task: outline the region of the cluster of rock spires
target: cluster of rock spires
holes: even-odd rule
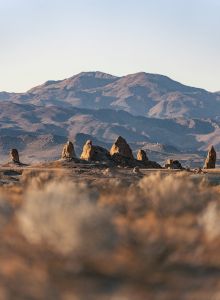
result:
[[[91,140],[88,140],[83,147],[83,150],[79,159],[91,162],[99,161],[100,162],[107,162],[126,167],[126,166],[131,167],[160,168],[162,167],[158,163],[149,160],[146,153],[143,149],[139,149],[136,160],[133,155],[132,151],[129,145],[123,137],[119,136],[109,151],[102,147],[94,145]],[[215,150],[213,146],[210,147],[207,158],[205,162],[204,168],[208,169],[215,168],[216,160],[216,154]],[[62,159],[72,159],[76,158],[74,147],[72,143],[68,141],[66,145],[64,146],[62,154]],[[184,169],[180,162],[177,160],[168,159],[165,165],[165,168],[170,169]],[[67,150],[70,144],[71,146],[71,154]],[[68,155],[65,154],[68,153]]]
[[[88,140],[83,147],[83,150],[80,157],[80,160],[76,157],[76,155],[73,143],[69,140],[64,146],[62,152],[61,159],[69,161],[76,160],[78,161],[82,160],[90,162],[103,162],[108,163],[111,165],[119,165],[125,167],[133,167],[138,169],[139,167],[148,168],[163,168],[156,162],[149,160],[145,151],[141,149],[138,151],[136,160],[134,157],[131,149],[129,145],[123,137],[119,136],[109,151],[102,147],[94,145],[91,140]],[[203,169],[211,169],[215,168],[216,162],[216,152],[213,146],[211,146],[208,153]],[[165,168],[170,169],[184,169],[179,161],[170,159],[165,163]],[[11,149],[10,154],[10,158],[12,163],[23,165],[24,164],[20,163],[19,154],[17,149]]]
[[[129,145],[123,137],[119,136],[109,151],[102,147],[94,145],[91,140],[88,140],[83,147],[83,149],[80,158],[82,160],[90,162],[103,162],[107,163],[111,165],[117,165],[131,167],[140,166],[138,167],[158,168],[162,168],[158,163],[148,160],[146,153],[143,149],[138,152],[137,159],[134,158],[132,151]],[[64,145],[61,158],[66,160],[77,159],[72,142],[69,141]]]

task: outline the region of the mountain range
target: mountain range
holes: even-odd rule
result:
[[[67,79],[58,81],[49,81],[39,86],[33,88],[25,93],[16,94],[4,92],[0,94],[0,101],[12,101],[16,103],[25,103],[37,105],[55,105],[65,107],[73,107],[95,109],[104,109],[123,110],[135,115],[137,115],[160,118],[173,118],[177,117],[194,118],[216,118],[216,111],[220,111],[220,92],[212,93],[202,89],[187,86],[179,83],[165,76],[153,74],[141,73],[118,77],[99,72],[84,72]]]
[[[84,72],[70,78],[57,81],[49,81],[24,93],[14,93],[0,92],[0,157],[5,160],[8,150],[12,147],[17,147],[28,160],[45,159],[49,157],[55,159],[59,154],[63,144],[68,138],[75,141],[77,152],[80,152],[82,144],[88,137],[101,145],[109,147],[118,135],[125,137],[135,151],[139,148],[147,149],[153,155],[157,153],[174,154],[180,156],[184,153],[196,153],[202,156],[210,144],[214,144],[217,150],[220,151],[220,92],[212,93],[205,90],[184,85],[162,75],[144,73],[140,73],[119,77],[99,72]]]

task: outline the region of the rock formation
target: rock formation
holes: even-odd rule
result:
[[[133,160],[134,159],[131,148],[130,147],[127,143],[125,139],[120,136],[119,136],[116,141],[112,146],[110,150],[110,155],[112,156],[116,154],[118,154],[122,156]]]
[[[145,151],[141,149],[140,149],[137,154],[137,159],[138,161],[147,162],[149,161]]]
[[[133,173],[137,175],[141,175],[144,173],[141,172],[139,167],[137,166],[133,169]]]
[[[211,169],[215,168],[216,160],[216,152],[213,146],[211,146],[208,152],[208,154],[206,160],[205,159],[204,169]]]
[[[76,157],[76,156],[73,143],[70,141],[68,141],[64,146],[62,151],[62,155],[61,158],[64,159],[72,159]]]
[[[93,155],[92,159],[93,161],[108,162],[110,163],[111,161],[111,157],[108,150],[102,147],[98,146],[93,146]]]
[[[12,162],[16,163],[20,163],[18,150],[16,149],[11,149],[10,152],[10,157]]]
[[[148,160],[146,153],[144,150],[139,150],[138,156],[136,160],[134,157],[132,151],[125,139],[120,136],[119,136],[116,141],[112,146],[110,150],[110,153],[112,161],[117,165],[123,167],[128,167],[135,168],[133,167],[152,168],[161,168],[161,166],[155,162],[151,161]]]
[[[107,150],[102,147],[93,145],[91,140],[88,140],[83,147],[83,150],[80,158],[83,160],[91,161],[108,162],[110,161],[111,157],[108,150]]]
[[[88,140],[83,147],[83,149],[82,153],[80,157],[81,159],[89,161],[92,160],[94,152],[94,148],[92,144],[92,141],[90,140]]]
[[[177,160],[168,159],[165,164],[165,168],[170,169],[183,169],[183,168],[180,162]]]

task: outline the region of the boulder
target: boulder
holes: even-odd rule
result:
[[[110,150],[110,155],[112,156],[116,154],[133,160],[134,159],[131,148],[130,147],[126,141],[125,139],[120,136],[119,136],[115,142],[112,146]]]
[[[93,146],[93,152],[92,161],[106,162],[110,162],[111,161],[111,157],[109,151],[106,149],[100,146]]]
[[[147,156],[145,151],[141,149],[140,149],[137,154],[137,160],[140,161],[144,162],[148,162],[149,160]]]
[[[162,167],[157,163],[153,161],[150,161],[147,156],[145,151],[141,149],[140,149],[137,154],[137,161],[140,167],[145,168],[151,169],[149,168],[155,169],[153,168],[159,169]]]
[[[216,152],[213,146],[211,146],[208,152],[208,154],[206,160],[205,159],[204,169],[211,169],[215,168],[216,160]]]
[[[139,175],[143,175],[143,173],[141,172],[139,167],[137,165],[135,168],[134,166],[133,172],[134,174]]]
[[[68,141],[64,146],[62,151],[62,155],[61,158],[64,159],[68,159],[70,160],[76,157],[76,156],[73,143],[70,141]]]
[[[177,160],[168,159],[165,164],[165,168],[170,169],[181,169],[179,170],[183,169],[183,168],[180,162]]]
[[[10,157],[12,162],[15,163],[20,163],[18,150],[16,149],[11,149],[10,152]]]

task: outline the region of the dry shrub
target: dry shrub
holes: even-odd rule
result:
[[[161,292],[159,299],[182,299],[179,295],[184,294],[185,290],[189,291],[189,299],[202,299],[190,297],[193,289],[202,291],[206,281],[209,290],[203,299],[211,299],[210,285],[214,282],[216,291],[219,287],[219,270],[215,269],[220,266],[219,254],[220,235],[219,224],[220,210],[219,191],[194,180],[189,174],[152,174],[137,181],[129,178],[99,178],[88,185],[73,183],[51,172],[37,172],[25,180],[24,198],[21,207],[16,214],[19,226],[13,237],[17,234],[20,239],[20,247],[14,247],[16,241],[4,250],[12,256],[16,255],[23,260],[30,270],[24,272],[22,282],[24,286],[36,286],[36,280],[33,273],[34,266],[45,271],[47,280],[43,299],[50,299],[47,295],[53,292],[51,299],[65,299],[64,295],[69,295],[69,300],[75,297],[81,299],[88,299],[88,295],[94,295],[94,299],[119,299],[122,295],[120,291],[124,283],[126,299],[156,299],[154,295]],[[9,287],[14,287],[18,277],[10,276]],[[36,298],[36,292],[31,290],[29,299]],[[172,297],[174,288],[181,291]],[[40,280],[39,293],[44,291]],[[128,292],[130,288],[134,289],[135,295]],[[141,291],[147,293],[143,297],[139,297]],[[216,266],[213,274],[210,266]],[[19,229],[27,239],[18,233]],[[152,293],[150,297],[146,296],[149,291]],[[204,239],[204,234],[210,238]],[[100,290],[103,294],[99,298]]]
[[[152,210],[160,217],[174,216],[187,213],[193,213],[200,212],[206,205],[210,201],[214,199],[214,191],[201,180],[196,180],[187,173],[174,174],[168,174],[155,173],[144,177],[137,182],[135,182],[127,186],[123,185],[112,185],[110,181],[108,186],[102,195],[100,200],[103,205],[107,205],[110,207],[114,207],[116,211],[124,214],[132,218],[139,218],[144,216],[148,212]]]
[[[192,212],[190,213],[201,211],[205,206],[208,201],[212,200],[213,197],[211,193],[208,189],[203,187],[203,183],[196,182],[186,174],[165,175],[158,173],[143,178],[139,183],[139,187],[140,187],[144,197],[149,201],[152,208],[161,216],[176,215],[187,212]]]
[[[3,198],[0,198],[0,230],[8,223],[9,223],[10,220],[13,214],[13,210],[9,202]]]
[[[114,246],[115,238],[115,232],[113,224],[111,222],[111,212],[97,206],[97,192],[89,191],[85,185],[76,184],[69,182],[65,182],[51,181],[41,190],[30,188],[27,192],[23,206],[17,215],[22,233],[31,243],[46,244],[58,252],[64,254],[85,255],[92,256],[109,250]]]
[[[154,173],[141,179],[138,184],[133,184],[126,188],[120,189],[109,189],[101,198],[102,205],[106,205],[115,209],[116,220],[121,237],[121,241],[130,249],[135,253],[135,257],[141,260],[140,264],[136,261],[140,274],[143,267],[145,273],[153,267],[159,268],[173,253],[180,253],[174,257],[180,257],[190,249],[191,253],[196,252],[202,233],[198,223],[197,217],[203,210],[209,202],[213,202],[216,196],[211,187],[206,186],[204,182],[196,180],[188,174],[181,173],[181,174],[170,175],[158,173]]]
[[[62,171],[58,171],[54,172],[55,171],[29,170],[24,170],[22,174],[21,183],[24,187],[26,187],[36,189],[40,189],[44,187],[44,185],[53,180],[59,176],[62,178],[63,176]]]
[[[210,203],[199,218],[199,221],[201,225],[207,239],[207,240],[211,242],[213,240],[220,238],[220,203],[216,202],[211,202],[213,203]]]

